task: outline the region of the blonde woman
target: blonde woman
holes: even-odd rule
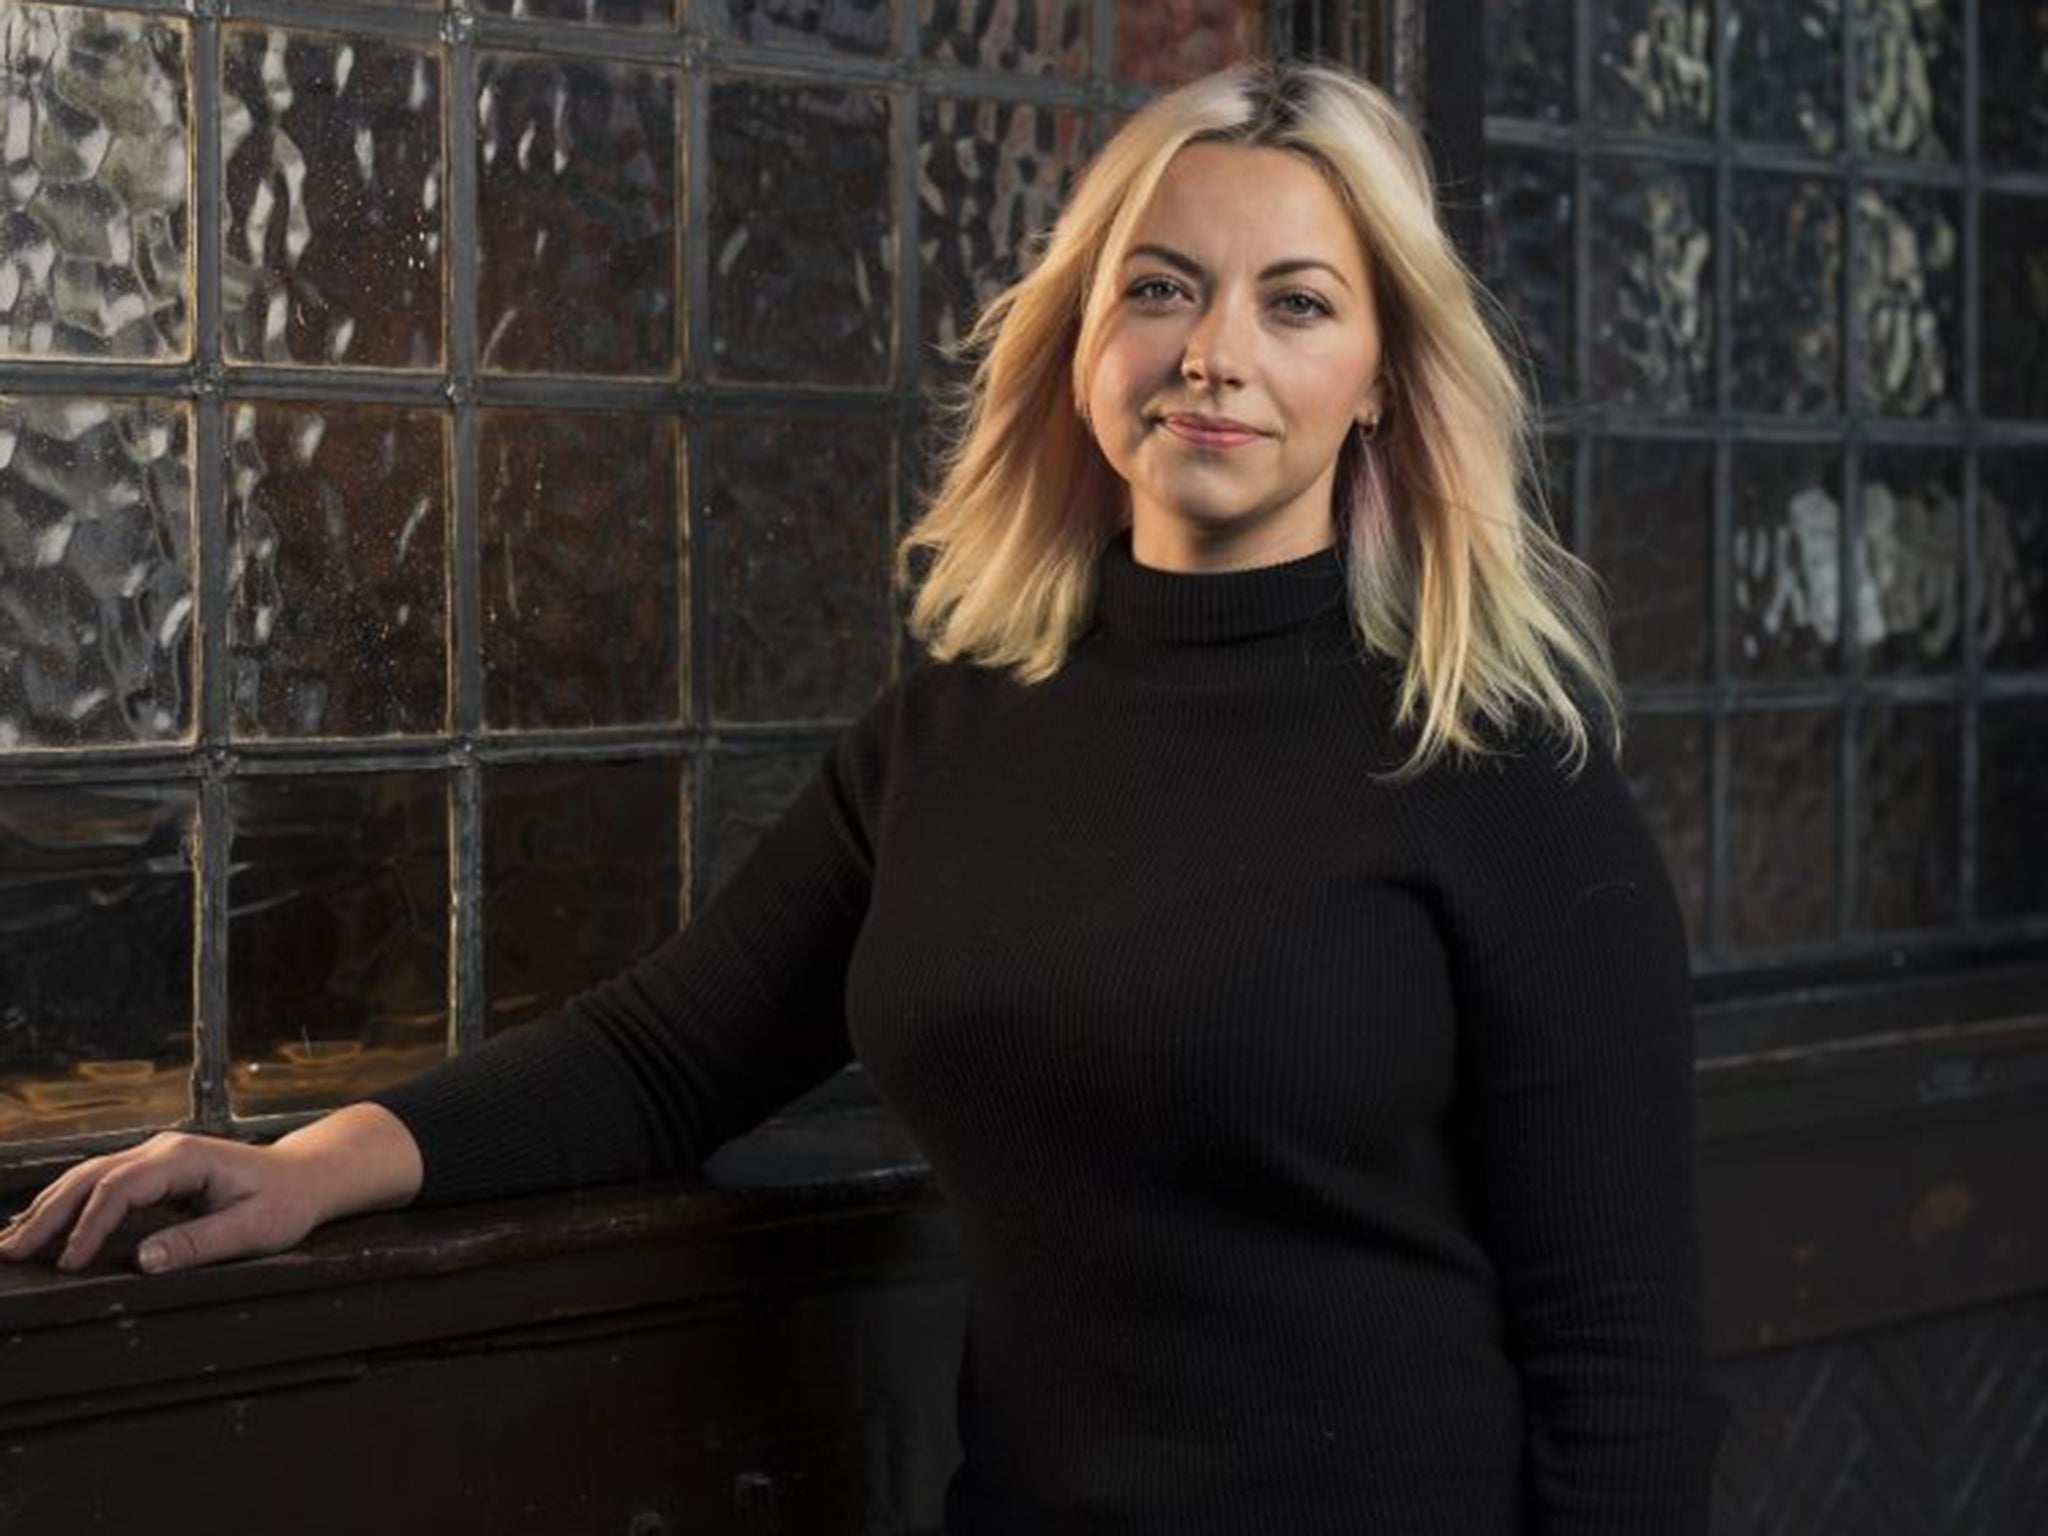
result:
[[[259,1149],[181,1135],[85,1164],[50,1185],[4,1245],[18,1259],[70,1231],[68,1263],[84,1263],[129,1207],[201,1188],[217,1210],[159,1235],[171,1267],[286,1246],[337,1213],[681,1171],[856,1055],[919,1140],[959,1214],[971,1299],[958,1402],[964,1457],[946,1495],[950,1536],[1517,1536],[1674,1536],[1705,1531],[1709,1469],[1727,1414],[1702,1365],[1685,932],[1663,864],[1618,771],[1618,703],[1591,574],[1558,545],[1534,493],[1528,408],[1439,222],[1423,150],[1386,97],[1336,68],[1246,66],[1194,82],[1139,111],[1095,159],[1049,239],[969,337],[977,368],[938,493],[897,553],[924,659],[841,733],[788,811],[699,915],[629,972],[533,1026]]]

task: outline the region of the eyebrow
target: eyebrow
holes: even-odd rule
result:
[[[1191,276],[1203,276],[1203,268],[1192,258],[1171,248],[1151,243],[1133,246],[1124,259],[1126,263],[1146,255],[1154,257]],[[1309,269],[1319,268],[1328,272],[1349,291],[1350,284],[1336,268],[1327,262],[1311,258],[1292,258],[1268,265],[1259,275],[1261,280]]]

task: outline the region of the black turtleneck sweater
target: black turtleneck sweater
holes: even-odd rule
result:
[[[1553,739],[1510,735],[1506,753],[1393,788],[1371,777],[1397,764],[1390,663],[1361,661],[1348,628],[1340,551],[1232,573],[1170,573],[1134,563],[1127,529],[1104,553],[1096,624],[1042,686],[962,662],[917,665],[842,732],[778,823],[686,926],[630,970],[541,1021],[377,1096],[418,1138],[428,1203],[681,1171],[856,1055],[926,1153],[960,1221],[971,1298],[958,1401],[964,1458],[947,1495],[948,1536],[1689,1536],[1706,1530],[1709,1470],[1727,1413],[1702,1364],[1687,943],[1664,865],[1609,752],[1569,778]]]

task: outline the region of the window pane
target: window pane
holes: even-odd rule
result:
[[[1754,678],[1802,679],[1836,671],[1839,666],[1839,568],[1841,496],[1838,457],[1833,447],[1752,444],[1739,447],[1734,452],[1733,612],[1735,671]]]
[[[2048,198],[1985,195],[1982,200],[1982,409],[1986,415],[2038,421],[2048,418]]]
[[[1864,711],[1857,769],[1858,797],[1854,834],[1859,865],[1854,926],[1865,933],[1941,927],[1960,919],[1959,857],[1961,741],[1960,712],[1953,707],[1877,707]]]
[[[1730,867],[1726,890],[1729,942],[1738,947],[1778,946],[1825,940],[1834,937],[1837,876],[1836,790],[1840,716],[1831,709],[1798,709],[1734,714],[1730,720]]]
[[[1941,160],[1960,156],[1962,87],[1961,0],[1853,0],[1852,31],[1856,53],[1857,94],[1853,106],[1854,129],[1861,147],[1872,153]],[[2015,0],[1983,0],[1988,5],[2012,4]]]
[[[1979,642],[1986,667],[1996,670],[2048,667],[2048,451],[2039,448],[1984,451],[1980,459],[1980,609],[1977,620]]]
[[[624,27],[667,27],[673,23],[673,0],[472,0],[475,9],[483,13],[510,17],[515,20],[535,20],[588,23]]]
[[[1605,403],[1676,412],[1705,409],[1711,404],[1713,335],[1711,178],[1703,171],[1618,162],[1597,166],[1591,198],[1595,224],[1588,314],[1593,323],[1595,390]]]
[[[920,29],[923,55],[926,59],[1017,74],[1084,76],[1088,69],[1091,9],[1085,0],[963,0],[920,0]]]
[[[1979,918],[1998,920],[2048,914],[2048,859],[2043,859],[2039,838],[2027,833],[2048,824],[2048,699],[2029,698],[1985,703],[1980,716],[1980,786],[1977,841],[1980,861],[1977,909]]]
[[[676,225],[676,79],[670,70],[608,61],[483,53],[477,60],[478,333],[482,366],[496,372],[669,376],[676,371],[678,235]]]
[[[1259,0],[1115,0],[1114,70],[1117,79],[1155,90],[1166,90],[1245,58],[1265,57],[1266,16]]]
[[[1691,946],[1702,947],[1706,939],[1706,884],[1709,855],[1708,776],[1711,760],[1708,722],[1704,716],[1639,713],[1626,720],[1622,767],[1669,868],[1684,916]]]
[[[819,768],[822,749],[775,752],[723,752],[714,759],[710,772],[707,845],[696,873],[696,899],[700,906],[714,895],[779,818]]]
[[[297,778],[243,777],[230,782],[229,987],[232,1103],[243,1115],[327,1108],[413,1074],[445,1056],[449,983],[448,814],[444,776],[430,771]]]
[[[438,733],[448,725],[447,413],[372,405],[261,403],[234,406],[229,429],[229,625],[235,733],[247,737],[351,737]]]
[[[1989,164],[2036,171],[2048,162],[2048,8],[2005,0],[1980,0],[1978,8],[1982,117],[1982,155]]]
[[[1702,134],[1711,132],[1713,119],[1713,71],[1712,6],[1709,0],[1592,0],[1595,47],[1593,90],[1595,116],[1604,124],[1631,130]]]
[[[1486,0],[1484,15],[1484,43],[1486,67],[1486,112],[1552,121],[1570,120],[1573,115],[1572,51],[1574,6],[1570,0]]]
[[[188,1116],[192,1045],[195,792],[189,785],[80,784],[0,789],[0,1082],[0,1138],[30,1140],[177,1123]]]
[[[1590,549],[1585,553],[1607,587],[1616,664],[1624,684],[1699,682],[1707,678],[1709,662],[1713,449],[1705,444],[1662,441],[1600,441],[1594,455]]]
[[[1960,407],[1960,227],[1955,196],[1900,187],[1866,186],[1858,192],[1856,207],[1861,226],[1856,239],[1851,296],[1862,331],[1862,347],[1851,359],[1858,404],[1867,409],[1902,415],[1954,415]]]
[[[1859,506],[1861,527],[1856,562],[1857,599],[1854,634],[1868,669],[1874,673],[1951,671],[1961,665],[1962,560],[1961,460],[1957,454],[1934,451],[1871,448],[1862,461]]]
[[[1841,143],[1841,0],[1728,0],[1730,127],[1737,137],[1792,144],[1824,155],[1835,151]]]
[[[1738,173],[1733,190],[1733,392],[1742,409],[1785,413],[1836,412],[1841,407],[1840,299],[1844,260],[1840,190],[1835,182]]]
[[[703,14],[709,22],[745,42],[873,55],[887,53],[893,26],[893,6],[886,0],[724,0],[722,19],[719,5],[708,6]]]
[[[445,172],[441,143],[441,68],[439,54],[367,37],[335,37],[237,25],[223,29],[221,150],[225,199],[222,262],[224,353],[234,361],[438,369],[442,359],[442,230]]]
[[[1574,260],[1572,166],[1568,156],[1503,148],[1488,155],[1485,215],[1484,279],[1488,290],[1500,300],[1506,318],[1518,333],[1507,342],[1513,355],[1527,349],[1540,397],[1548,405],[1566,404],[1574,393],[1573,322]]]
[[[5,170],[0,209],[0,357],[178,360],[190,357],[190,87],[186,22],[74,8],[11,4],[0,16],[0,163]]]
[[[189,741],[195,728],[193,632],[194,576],[189,407],[165,400],[97,400],[42,396],[0,399],[0,749]]]

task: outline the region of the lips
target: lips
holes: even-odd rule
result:
[[[1226,419],[1178,413],[1162,417],[1162,425],[1175,435],[1189,442],[1204,446],[1237,446],[1254,441],[1266,435],[1243,424]]]

